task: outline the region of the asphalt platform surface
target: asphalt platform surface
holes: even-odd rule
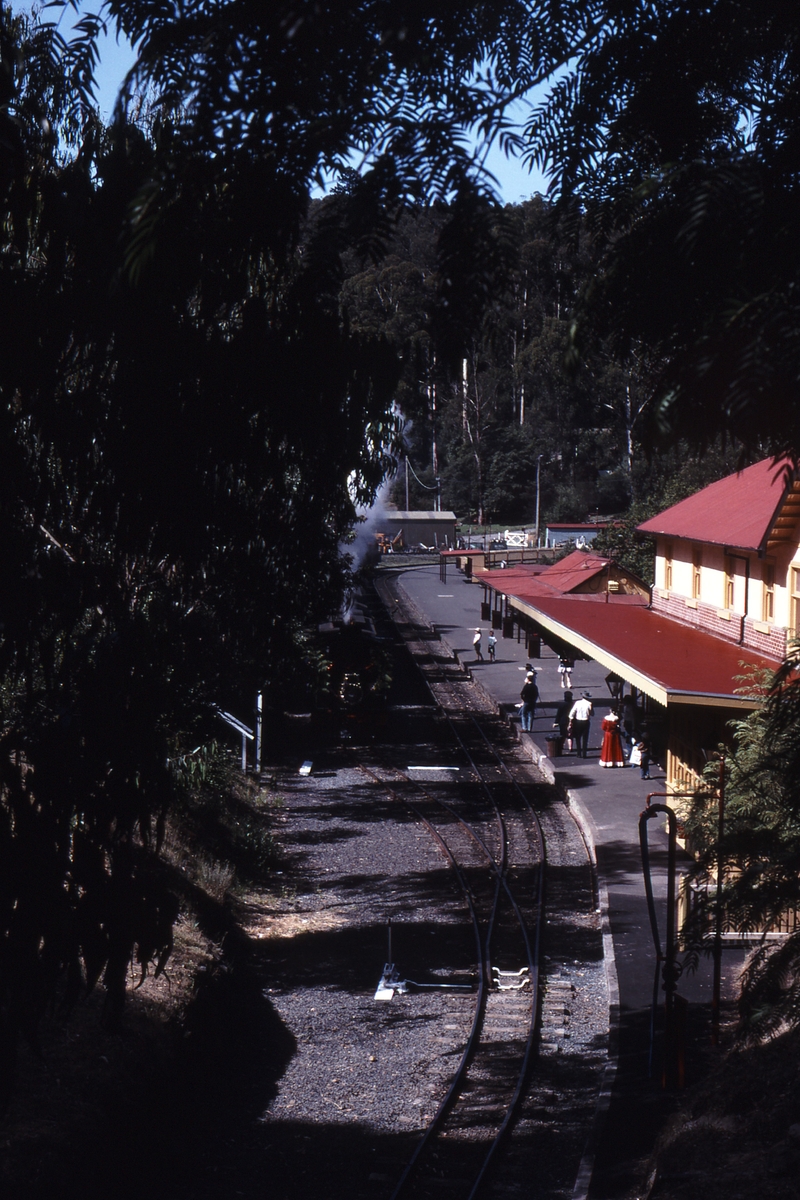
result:
[[[663,802],[666,781],[663,767],[653,762],[650,781],[641,778],[639,768],[603,769],[599,764],[602,719],[612,704],[603,665],[578,660],[571,678],[574,698],[589,690],[594,706],[588,758],[546,756],[546,737],[552,736],[555,710],[562,698],[556,655],[543,644],[539,659],[527,660],[525,642],[503,638],[498,629],[496,662],[490,663],[485,646],[490,624],[479,619],[483,589],[448,563],[445,583],[441,582],[439,564],[401,568],[398,572],[401,588],[512,722],[519,722],[517,706],[528,660],[535,668],[540,697],[532,734],[519,733],[531,751],[583,821],[595,850],[601,907],[607,911],[606,953],[612,1011],[612,1041],[618,1053],[608,1115],[598,1125],[598,1142],[592,1154],[593,1177],[587,1191],[593,1200],[610,1200],[635,1194],[636,1175],[649,1155],[659,1124],[679,1099],[677,1093],[665,1093],[661,1085],[660,1044],[663,1003],[658,1010],[651,1058],[651,1017],[656,955],[645,896],[639,838],[639,819],[649,793],[655,803]],[[692,1082],[708,1062],[711,1014],[712,964],[703,959],[697,971],[681,975],[677,991],[687,1002],[686,1083]],[[664,821],[655,818],[647,822],[653,882],[662,946],[666,916],[667,840]],[[744,955],[740,946],[722,951],[722,1004],[731,1004]],[[471,645],[476,628],[483,628],[483,662],[478,661]],[[690,860],[678,849],[678,870]],[[664,1001],[659,979],[659,1002]]]

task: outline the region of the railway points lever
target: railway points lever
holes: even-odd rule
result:
[[[459,984],[446,982],[428,983],[419,982],[408,979],[401,979],[397,968],[392,959],[392,942],[391,919],[387,922],[388,940],[388,954],[378,986],[374,995],[374,1000],[392,1000],[395,994],[406,994],[409,990],[422,991],[430,991],[434,990],[470,992],[474,990],[472,984]]]

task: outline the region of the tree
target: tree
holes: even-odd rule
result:
[[[0,544],[5,569],[0,587],[2,720],[0,731],[0,1054],[8,1067],[20,1030],[33,1040],[44,1006],[105,980],[109,1019],[118,1022],[130,959],[164,968],[176,909],[155,854],[177,780],[169,765],[207,726],[215,707],[264,688],[278,698],[302,651],[303,628],[330,614],[348,580],[338,542],[387,471],[397,425],[391,407],[401,370],[383,329],[352,328],[339,302],[346,258],[377,252],[403,205],[422,196],[454,197],[453,216],[466,229],[481,210],[480,173],[461,137],[476,120],[497,131],[512,85],[534,59],[522,4],[417,6],[368,0],[351,7],[190,3],[175,10],[137,0],[113,0],[103,11],[137,43],[139,57],[109,130],[98,123],[90,95],[100,19],[84,16],[70,45],[58,33],[1,10],[0,291],[5,316],[0,364]],[[369,160],[363,177],[311,213],[308,190],[321,171],[343,169],[358,150]],[[457,300],[460,278],[481,264],[451,254],[442,294]]]
[[[698,491],[707,485],[735,471],[739,450],[735,447],[720,445],[708,447],[703,454],[697,454],[688,443],[679,443],[661,455],[652,455],[647,463],[639,466],[635,484],[638,497],[629,508],[597,535],[592,547],[601,554],[612,557],[649,585],[654,584],[655,562],[655,540],[636,532],[638,525]]]
[[[11,1061],[20,1030],[33,1042],[40,1016],[58,994],[69,1006],[82,989],[104,979],[109,1021],[119,1021],[130,959],[164,968],[176,908],[155,853],[177,784],[169,763],[209,731],[216,705],[238,708],[261,687],[278,699],[302,653],[302,632],[337,608],[347,577],[338,542],[353,521],[356,501],[371,495],[386,469],[394,425],[389,410],[398,370],[383,338],[351,335],[340,317],[337,227],[307,231],[300,255],[289,242],[274,254],[241,226],[225,179],[162,117],[141,128],[120,117],[110,131],[76,117],[51,34],[2,8],[0,15],[4,123],[0,287],[6,311],[0,379],[3,437],[0,449],[0,541],[5,565],[0,589],[2,711],[0,793],[0,1048],[4,1102],[13,1077]],[[169,204],[158,213],[158,237],[151,238],[153,182],[172,164],[177,167]]]
[[[706,786],[695,796],[686,830],[699,854],[694,876],[702,883],[722,869],[721,901],[725,927],[752,933],[778,927],[800,909],[800,748],[796,734],[800,719],[800,690],[798,686],[798,649],[795,645],[776,677],[755,676],[746,681],[742,691],[762,699],[764,704],[732,724],[732,745],[719,747],[723,765],[713,761],[706,769]],[[744,979],[740,1004],[745,1037],[766,1037],[786,1026],[800,1025],[800,931],[794,930],[778,946],[763,941],[749,963]],[[716,914],[717,890],[701,891],[692,929],[696,954]],[[718,791],[722,777],[724,781],[724,833],[720,840],[717,827]]]
[[[587,290],[575,327],[576,345],[588,346],[592,338],[609,338],[618,357],[644,344],[663,364],[655,383],[649,441],[667,433],[707,445],[724,429],[748,447],[799,450],[797,381],[800,365],[798,191],[800,184],[800,15],[791,4],[755,4],[748,0],[714,0],[706,5],[660,0],[641,5],[581,2],[562,9],[559,35],[571,41],[575,55],[529,123],[530,154],[553,171],[554,189],[566,203],[581,202],[606,250],[600,275]]]

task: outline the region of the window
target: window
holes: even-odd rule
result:
[[[665,589],[669,591],[672,587],[673,575],[673,545],[670,541],[665,544],[664,585]]]
[[[699,600],[701,593],[701,581],[702,549],[699,545],[693,548],[692,569],[692,597]]]
[[[800,627],[800,569],[794,566],[791,571],[792,584],[791,607],[791,617],[792,627],[795,638]]]
[[[725,559],[724,603],[723,605],[725,609],[732,610],[734,606],[735,570],[733,560],[726,556]]]
[[[770,622],[774,620],[774,598],[775,576],[775,565],[771,563],[765,562],[763,569],[763,594],[762,617],[763,621]]]

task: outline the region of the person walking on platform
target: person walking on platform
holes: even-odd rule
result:
[[[479,628],[475,630],[475,634],[473,638],[473,647],[478,661],[482,662],[484,661],[481,647],[482,630]]]
[[[606,768],[624,768],[626,764],[620,733],[618,714],[612,709],[602,721],[603,739],[600,755],[600,766]]]
[[[562,689],[571,689],[572,685],[572,680],[571,675],[574,668],[574,661],[568,658],[562,657],[559,660],[558,670],[560,678],[560,685]]]
[[[587,758],[588,754],[588,742],[591,718],[593,714],[593,706],[590,692],[584,692],[581,698],[572,706],[569,715],[571,730],[575,739],[577,756]]]
[[[497,640],[493,632],[490,632],[487,639],[487,648],[489,660],[495,662]]]
[[[535,675],[533,671],[527,674],[525,682],[520,693],[522,701],[521,712],[521,722],[523,730],[531,732],[534,718],[536,705],[539,695],[538,688],[535,682]]]

